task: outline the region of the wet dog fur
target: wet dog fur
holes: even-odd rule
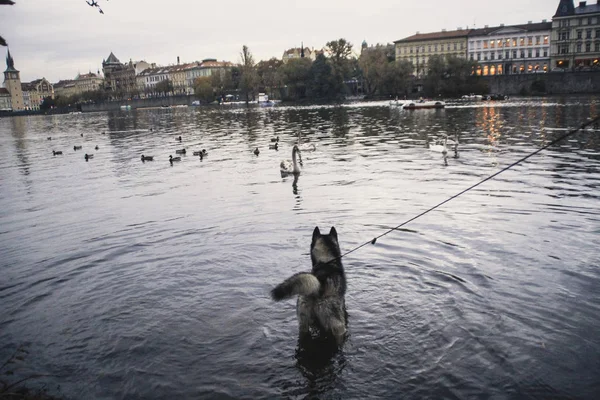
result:
[[[271,297],[276,301],[285,300],[297,295],[297,311],[300,339],[315,336],[328,339],[333,339],[338,346],[342,344],[346,336],[347,318],[345,303],[346,281],[344,269],[340,257],[340,250],[336,228],[332,227],[328,235],[321,234],[319,227],[314,228],[310,250],[312,265],[312,272],[301,272],[293,275],[275,287],[271,292]]]

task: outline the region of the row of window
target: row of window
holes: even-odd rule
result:
[[[571,40],[570,39],[570,32],[568,31],[563,31],[565,32],[560,32],[558,33],[558,37],[559,41]],[[592,37],[593,30],[592,29],[589,29],[585,30],[585,38],[587,39],[591,39]],[[576,38],[579,39],[583,39],[584,37],[583,38],[584,31],[582,30],[577,30],[576,33]],[[595,30],[595,38],[600,38],[600,28],[599,28]]]
[[[535,56],[536,58],[543,57],[548,57],[549,52],[548,48],[538,49],[522,50],[521,51],[513,50],[512,53],[508,50],[504,52],[492,52],[476,53],[476,55],[473,53],[470,54],[470,60],[474,60],[481,61],[483,56],[484,61],[491,60],[495,60],[496,58],[500,60],[504,58],[506,59],[510,59],[512,54],[512,59],[523,58],[532,58]]]
[[[587,52],[592,52],[592,47],[594,52],[600,52],[600,42],[597,42],[593,44],[593,48],[591,42],[588,42],[584,44],[582,43],[577,43],[575,46],[575,51],[576,53],[580,53],[584,51]],[[569,54],[570,49],[570,45],[560,45],[559,48],[559,54]]]
[[[592,25],[598,23],[599,23],[600,19],[595,17],[588,17],[586,18],[579,18],[576,20],[574,20],[574,26],[583,26],[585,22],[588,25]],[[559,27],[567,27],[571,26],[571,20],[569,19],[559,20]]]
[[[418,53],[425,53],[427,49],[427,53],[442,51],[452,51],[452,50],[456,51],[459,49],[464,51],[464,43],[454,43],[447,43],[446,45],[442,44],[436,44],[424,46],[416,46],[404,47],[400,49],[402,54],[411,53],[409,54]]]
[[[152,76],[146,77],[146,82],[159,82],[168,79],[168,77],[164,75],[161,75],[157,76]]]
[[[491,75],[499,75],[511,73],[513,74],[524,73],[540,73],[548,71],[548,64],[537,64],[523,65],[525,64],[517,65],[512,65],[512,68],[506,69],[504,67],[501,63],[496,65],[488,65],[480,66],[474,71],[478,75],[482,75],[486,76]]]
[[[549,44],[549,36],[547,35],[539,36],[518,37],[487,40],[469,41],[469,48],[472,49],[476,48],[481,50],[481,48],[485,49],[498,47],[499,48],[503,47],[532,46],[534,45],[534,38],[535,40],[535,45],[539,45],[543,43],[545,45]]]

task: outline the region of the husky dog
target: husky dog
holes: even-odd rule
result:
[[[311,337],[311,332],[320,334],[326,338],[333,338],[338,346],[342,344],[345,337],[347,322],[347,315],[345,305],[346,278],[340,256],[340,251],[336,229],[332,227],[328,235],[322,235],[318,227],[315,227],[312,238],[311,249],[312,271],[298,273],[292,276],[274,288],[271,292],[272,300],[279,301],[298,295],[297,306],[297,313],[300,337]]]

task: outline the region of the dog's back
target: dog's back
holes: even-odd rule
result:
[[[346,316],[345,301],[346,281],[343,267],[340,257],[340,251],[336,229],[332,227],[329,234],[323,236],[317,226],[313,232],[311,248],[312,271],[296,274],[286,280],[273,289],[271,293],[273,299],[277,301],[290,298],[298,294],[297,311],[300,335],[308,335],[315,330],[323,335],[332,336],[340,345],[345,337],[346,327]]]

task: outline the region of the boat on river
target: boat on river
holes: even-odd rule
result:
[[[409,101],[403,105],[403,109],[413,110],[418,109],[441,109],[445,108],[445,102],[437,100],[434,101],[430,100],[420,100],[416,101]]]

